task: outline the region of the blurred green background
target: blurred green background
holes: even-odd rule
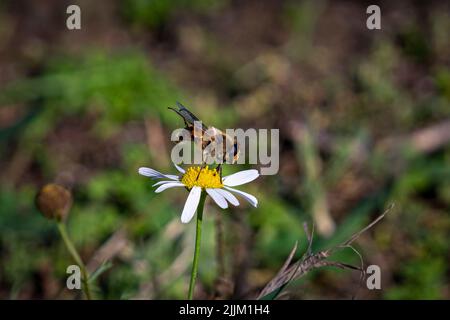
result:
[[[155,196],[149,180],[137,174],[137,167],[146,166],[167,172],[176,172],[170,163],[170,132],[183,125],[180,118],[166,108],[181,100],[206,123],[221,128],[280,128],[280,172],[275,176],[263,176],[242,189],[259,197],[260,205],[256,209],[246,205],[224,211],[208,201],[196,298],[253,298],[283,264],[296,240],[300,240],[299,258],[306,246],[302,223],[315,221],[317,231],[313,250],[331,247],[356,232],[393,202],[396,206],[385,219],[356,242],[367,264],[379,264],[382,272],[382,290],[360,289],[357,297],[371,299],[449,299],[450,161],[450,9],[444,2],[381,1],[382,30],[366,29],[367,3],[356,1],[234,1],[230,0],[20,1],[2,1],[0,5],[0,299],[79,299],[78,293],[65,289],[66,268],[72,261],[61,241],[54,223],[45,219],[35,208],[34,197],[41,186],[52,181],[68,186],[73,192],[74,204],[67,222],[70,234],[91,271],[107,260],[113,265],[96,280],[96,297],[108,299],[169,299],[186,297],[195,233],[194,222],[182,226],[179,218],[187,193],[183,190],[171,190]],[[290,285],[287,291],[292,299],[351,298],[358,286],[359,273],[326,268],[316,271]],[[69,31],[66,27],[66,7],[78,3],[82,14],[82,30]],[[333,259],[357,265],[359,258],[349,250]],[[226,173],[252,166],[227,166]]]

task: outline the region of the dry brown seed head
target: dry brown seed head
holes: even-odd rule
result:
[[[51,183],[47,184],[41,188],[36,197],[36,205],[39,210],[45,217],[49,219],[53,219],[57,221],[64,221],[68,214],[72,204],[72,197],[71,192],[62,186],[57,184]]]

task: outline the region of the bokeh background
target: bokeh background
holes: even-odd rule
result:
[[[125,0],[121,1],[2,0],[0,10],[0,299],[80,299],[80,295],[65,288],[66,268],[72,261],[61,241],[54,223],[45,219],[35,207],[34,198],[40,187],[49,182],[61,183],[71,189],[75,201],[67,222],[70,234],[91,272],[108,260],[112,266],[96,279],[97,299],[176,299],[186,297],[196,224],[181,225],[179,218],[187,193],[180,189],[155,195],[149,180],[137,174],[137,167],[146,166],[172,173],[170,133],[183,124],[178,116],[166,108],[180,100],[206,123],[221,128],[280,128],[280,172],[275,176],[264,176],[243,188],[261,199],[258,209],[245,205],[224,211],[211,203],[207,204],[197,298],[253,298],[283,264],[295,242],[299,241],[298,259],[307,245],[302,223],[316,223],[314,250],[332,247],[357,231],[394,202],[396,207],[377,225],[359,239],[356,246],[367,264],[379,264],[382,272],[382,290],[359,289],[357,297],[371,299],[449,299],[450,161],[450,9],[445,1],[381,1],[382,31],[366,29],[366,8],[372,2],[346,1]],[[289,299],[348,299],[357,291],[359,273],[323,267],[292,283],[287,289]],[[82,13],[82,30],[70,31],[66,29],[66,7],[78,3]],[[358,265],[358,257],[350,251],[334,256],[335,260]],[[226,166],[225,174],[253,166]]]

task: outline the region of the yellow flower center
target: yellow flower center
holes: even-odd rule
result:
[[[181,182],[189,189],[195,186],[198,186],[202,188],[222,188],[223,184],[220,177],[220,173],[215,169],[210,169],[206,165],[203,169],[198,166],[195,167],[189,167],[181,178]]]

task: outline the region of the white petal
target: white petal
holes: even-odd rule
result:
[[[167,189],[177,187],[182,187],[185,185],[180,182],[168,182],[170,183],[166,183],[158,187],[155,191],[155,193],[159,193]]]
[[[207,187],[206,191],[216,203],[217,205],[223,209],[226,209],[228,206],[228,204],[224,197],[219,193],[218,193],[216,189],[208,189]]]
[[[227,187],[225,186],[224,188],[230,191],[234,192],[238,194],[244,198],[252,205],[257,208],[258,202],[257,198],[252,195],[247,193],[233,188]]]
[[[259,177],[259,173],[256,169],[252,169],[250,170],[246,170],[235,173],[230,175],[223,178],[223,181],[224,185],[229,186],[238,186],[252,181]]]
[[[141,167],[140,169],[139,167],[138,173],[144,176],[150,177],[153,178],[163,178],[164,176],[163,174],[153,169],[145,167]]]
[[[214,189],[219,193],[227,200],[233,205],[236,206],[240,205],[238,200],[233,194],[226,190],[220,189]]]
[[[201,192],[202,191],[200,187],[196,186],[191,189],[191,190],[185,204],[181,217],[181,222],[183,223],[187,223],[191,220],[194,215],[194,214],[197,209],[200,200]]]
[[[175,181],[171,180],[167,181],[168,180],[162,180],[164,181],[160,181],[152,185],[152,187],[158,186],[164,184],[168,183],[172,183]]]
[[[185,170],[181,167],[174,163],[173,163],[176,168],[180,173],[184,174],[185,172]]]
[[[176,175],[166,174],[163,176],[172,180],[179,181],[179,177]]]
[[[179,177],[175,175],[165,174],[163,174],[160,172],[151,168],[144,167],[140,167],[142,168],[139,168],[138,173],[144,176],[145,176],[156,179],[165,178],[166,178],[177,181],[179,180]]]

